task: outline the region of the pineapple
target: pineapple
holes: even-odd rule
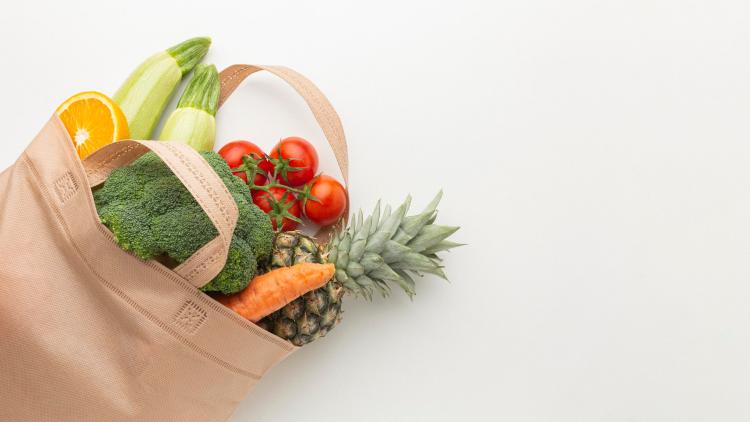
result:
[[[415,293],[414,275],[432,274],[445,278],[437,253],[461,245],[445,239],[457,231],[458,227],[442,226],[434,224],[437,214],[437,206],[442,196],[441,191],[421,214],[406,216],[410,203],[410,197],[392,213],[388,206],[381,215],[379,202],[371,215],[364,220],[361,211],[348,227],[335,234],[327,245],[319,245],[311,238],[299,232],[282,232],[277,235],[268,270],[304,262],[320,263],[331,262],[337,267],[334,278],[321,288],[311,291],[260,321],[259,325],[296,345],[301,346],[327,334],[341,319],[341,305],[344,294],[348,293],[370,299],[376,291],[386,298],[391,292],[390,282],[399,285],[411,298]]]

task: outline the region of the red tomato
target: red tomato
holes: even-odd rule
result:
[[[257,160],[263,159],[259,164],[260,169],[264,170],[269,173],[273,171],[273,166],[269,161],[264,159],[265,154],[258,146],[250,142],[242,140],[236,140],[225,145],[217,152],[227,163],[231,170],[243,164],[243,156],[248,155]],[[254,185],[265,185],[267,181],[267,177],[261,173],[256,173],[254,180]],[[247,175],[245,171],[238,171],[232,173],[241,178],[247,183]]]
[[[311,195],[319,200],[319,203],[311,198],[306,201],[304,207],[305,216],[314,223],[321,225],[329,225],[334,223],[342,217],[346,209],[347,203],[346,191],[342,184],[330,176],[325,175],[321,175],[313,181],[309,191]]]
[[[293,230],[299,225],[301,213],[301,207],[294,194],[286,189],[281,187],[272,187],[268,189],[271,193],[260,190],[256,190],[252,192],[253,202],[271,218],[274,230],[277,230],[278,219],[282,218],[281,231]]]
[[[279,183],[294,187],[303,185],[313,179],[318,169],[318,156],[316,151],[312,144],[302,138],[296,137],[289,137],[281,140],[271,151],[270,157],[277,159],[281,159],[275,169],[278,184]],[[288,167],[295,167],[300,169],[291,169]],[[284,162],[288,159],[288,163]]]

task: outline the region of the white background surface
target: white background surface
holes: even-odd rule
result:
[[[1,56],[0,84],[0,168],[10,165],[60,102],[74,92],[93,89],[111,93],[145,56],[194,35],[211,35],[215,42],[208,59],[221,67],[238,62],[290,65],[315,81],[340,111],[350,143],[352,200],[354,208],[371,207],[379,197],[394,204],[411,191],[419,208],[441,187],[446,191],[439,221],[463,226],[456,239],[471,244],[448,255],[446,262],[451,284],[430,277],[421,281],[413,304],[403,294],[370,303],[348,301],[344,322],[325,339],[308,346],[271,371],[239,409],[232,421],[750,421],[750,223],[750,14],[745,0],[532,1],[392,2],[235,2],[184,1],[175,6],[160,2],[5,2],[0,13]],[[301,102],[288,87],[268,77],[253,76],[219,114],[219,144],[241,136],[268,148],[280,137],[300,134],[323,146],[322,136]],[[328,153],[323,170],[335,169]]]

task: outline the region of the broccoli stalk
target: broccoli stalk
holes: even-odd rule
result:
[[[101,188],[94,192],[95,204],[102,223],[112,231],[118,246],[144,260],[157,259],[162,262],[182,263],[219,233],[203,210],[179,180],[154,153],[148,152],[128,166],[114,170]],[[238,207],[239,215],[224,268],[216,277],[200,290],[209,292],[235,293],[245,288],[256,273],[259,264],[267,260],[271,252],[274,234],[270,220],[252,201],[249,190],[242,180],[234,176],[225,162],[218,154],[205,151],[202,155],[226,185]]]

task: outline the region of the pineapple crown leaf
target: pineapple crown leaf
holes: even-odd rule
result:
[[[362,221],[363,217],[361,209],[356,219],[352,236],[352,244],[349,253],[350,260],[358,261],[362,256],[365,251],[369,234],[371,221],[370,216],[363,223]]]
[[[443,240],[429,247],[421,252],[429,256],[433,255],[438,252],[447,251],[451,249],[456,247],[465,246],[466,244],[454,242],[447,240]]]
[[[390,263],[398,261],[402,255],[411,251],[409,247],[392,240],[387,241],[383,250],[381,256],[386,263]]]
[[[370,231],[370,235],[374,234],[379,226],[380,220],[380,216],[381,212],[380,210],[381,206],[381,202],[382,201],[378,200],[371,216],[372,217],[372,221]]]
[[[415,289],[416,284],[414,280],[407,272],[402,270],[398,270],[397,273],[399,276],[399,280],[396,281],[402,288],[407,294],[412,301],[415,294],[416,294]]]
[[[432,246],[437,244],[459,230],[459,227],[454,226],[427,225],[412,239],[407,244],[407,246],[416,252],[421,252]]]
[[[399,228],[398,233],[394,238],[394,240],[400,243],[406,243],[418,234],[423,227],[432,219],[436,216],[437,210],[437,206],[442,196],[442,189],[431,202],[427,206],[422,213],[412,216],[405,217]]]
[[[411,198],[409,195],[404,203],[391,214],[389,206],[386,210],[390,214],[382,220],[378,229],[368,240],[366,248],[367,252],[374,252],[379,253],[382,249],[385,241],[391,239],[398,229],[410,204]]]
[[[374,291],[378,291],[383,297],[387,297],[391,290],[390,284],[398,285],[410,298],[414,297],[416,284],[413,276],[431,274],[447,280],[438,252],[446,251],[463,244],[447,240],[459,227],[435,225],[438,205],[442,197],[441,190],[420,214],[406,216],[412,199],[409,195],[395,211],[388,205],[381,211],[381,201],[377,202],[371,215],[365,219],[361,211],[355,215],[348,227],[334,235],[328,247],[329,258],[337,267],[335,278],[351,293],[371,301]]]

